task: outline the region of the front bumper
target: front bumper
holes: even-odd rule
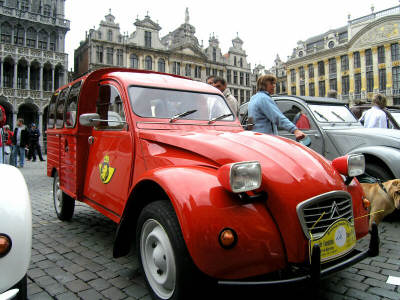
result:
[[[308,281],[318,284],[321,278],[342,270],[354,264],[355,264],[368,257],[373,257],[379,255],[379,238],[377,225],[373,222],[370,233],[370,241],[368,250],[362,251],[354,250],[339,262],[327,265],[329,266],[321,269],[320,249],[318,245],[314,245],[311,258],[311,263],[306,274],[287,278],[272,280],[261,280],[237,281],[239,280],[230,281],[222,280],[218,281],[218,285],[255,286],[265,286],[289,284]]]

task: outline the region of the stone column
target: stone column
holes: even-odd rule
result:
[[[0,88],[4,87],[3,86],[3,79],[4,81],[3,74],[3,69],[4,67],[3,62],[1,57],[0,60]]]
[[[39,88],[40,94],[41,96],[39,97],[43,98],[43,66],[41,63],[40,68],[39,83]]]
[[[43,117],[43,111],[38,110],[40,111],[38,112],[39,116],[39,120],[37,125],[38,125],[37,127],[39,131],[41,134],[41,139],[43,139],[42,129]]]
[[[53,65],[51,66],[52,74],[52,86],[51,90],[52,92],[54,91],[55,83],[55,69]]]
[[[12,85],[15,90],[17,87],[17,67],[18,65],[16,61],[14,64],[14,74],[13,85]]]
[[[17,118],[17,116],[18,110],[14,110],[13,113],[13,122],[12,122],[14,130],[16,128]]]
[[[28,68],[28,90],[31,90],[30,81],[31,66],[29,63]]]
[[[63,85],[66,85],[68,82],[68,72],[67,68],[64,72]]]

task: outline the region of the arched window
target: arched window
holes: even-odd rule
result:
[[[41,49],[47,49],[48,37],[48,33],[44,30],[43,29],[39,32],[38,39],[38,48]]]
[[[152,58],[150,56],[146,56],[145,61],[145,69],[148,70],[152,70]]]
[[[241,68],[242,66],[243,68],[243,60],[241,57],[239,63]]]
[[[58,49],[57,42],[57,36],[56,32],[52,32],[50,36],[50,50],[55,51],[59,50]]]
[[[10,24],[6,22],[1,25],[1,42],[4,43],[11,43],[11,36],[12,28]]]
[[[165,72],[165,60],[161,58],[158,60],[158,71],[161,72]]]
[[[138,69],[138,58],[135,54],[131,54],[130,57],[130,67],[136,69]]]
[[[102,39],[102,35],[101,31],[98,31],[97,33],[98,39]]]
[[[24,34],[25,36],[24,28],[20,25],[16,25],[14,29],[14,44],[22,46],[24,45]]]
[[[113,39],[113,34],[112,30],[109,30],[108,33],[108,41],[112,41]]]
[[[29,27],[27,31],[26,44],[27,47],[36,47],[37,33],[33,27]]]

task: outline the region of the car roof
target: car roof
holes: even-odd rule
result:
[[[271,98],[278,99],[290,99],[301,100],[307,103],[308,104],[322,104],[341,105],[348,105],[348,102],[346,101],[339,100],[334,98],[322,97],[301,96],[287,95],[275,95]]]

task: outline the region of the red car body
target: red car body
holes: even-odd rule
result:
[[[364,217],[368,212],[363,205],[363,192],[356,178],[347,184],[340,173],[332,167],[332,163],[313,151],[291,140],[243,130],[237,117],[209,122],[203,120],[181,119],[172,121],[168,118],[143,117],[136,113],[129,92],[130,87],[139,87],[214,95],[222,97],[221,93],[209,85],[177,76],[145,71],[122,69],[102,69],[82,77],[56,91],[50,103],[47,143],[48,150],[47,175],[53,177],[58,174],[60,190],[72,199],[84,202],[119,224],[114,247],[114,256],[127,254],[138,216],[143,208],[152,201],[164,198],[172,204],[188,251],[196,267],[208,276],[227,282],[234,282],[284,269],[293,264],[310,265],[309,237],[305,234],[296,208],[301,203],[312,198],[339,192],[351,196],[353,222],[357,239],[364,237],[368,232],[368,218]],[[80,115],[96,112],[99,88],[103,84],[113,85],[118,91],[123,105],[126,124],[119,130],[103,130],[90,126],[82,126],[78,121]],[[262,172],[262,184],[256,191],[239,194],[230,192],[222,186],[218,178],[218,170],[221,166],[242,161],[259,161]],[[218,238],[223,228],[232,228],[236,234],[237,242],[231,249],[222,248]],[[68,110],[69,99],[66,93],[76,93],[76,111]],[[71,92],[74,85],[80,85],[79,91]],[[344,262],[340,258],[329,263],[334,264]],[[60,100],[62,92],[67,97]],[[348,259],[353,250],[345,255]]]

